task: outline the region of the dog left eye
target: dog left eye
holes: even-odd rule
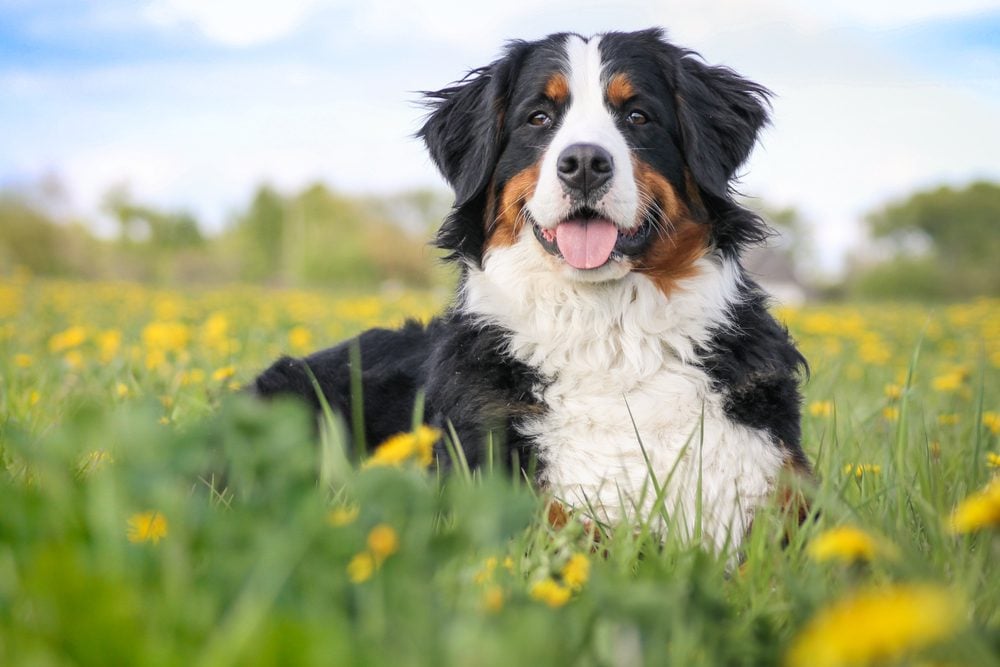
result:
[[[528,123],[531,125],[538,127],[548,125],[551,121],[550,117],[544,112],[539,111],[532,114],[529,118]]]
[[[649,119],[647,115],[643,112],[638,110],[632,110],[626,118],[627,122],[633,125],[643,125],[647,123]]]

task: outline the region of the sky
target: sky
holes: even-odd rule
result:
[[[339,0],[0,0],[0,187],[25,187],[51,176],[62,181],[69,210],[101,224],[100,199],[109,188],[126,184],[138,201],[194,212],[209,230],[219,230],[262,181],[290,191],[320,179],[338,190],[369,194],[421,187],[446,188],[413,134],[424,116],[417,91],[438,89],[497,56],[507,38],[537,38],[556,31],[596,32],[662,26],[675,43],[698,50],[709,63],[727,65],[775,92],[773,121],[743,171],[738,190],[772,205],[796,207],[811,226],[821,272],[841,271],[846,252],[864,242],[864,214],[917,189],[1000,177],[1000,0],[827,0],[823,1],[731,0],[601,2],[593,0],[502,0],[484,4],[449,0],[347,2]]]

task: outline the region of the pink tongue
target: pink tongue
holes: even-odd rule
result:
[[[607,262],[617,241],[618,231],[614,224],[604,219],[591,219],[589,220],[572,220],[560,223],[556,229],[556,242],[563,257],[573,267],[579,269],[589,269],[599,267]]]

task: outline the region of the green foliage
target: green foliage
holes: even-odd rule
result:
[[[895,254],[889,261],[863,272],[854,279],[854,291],[860,295],[877,297],[900,296],[915,298],[966,298],[974,296],[1000,294],[1000,235],[996,232],[1000,224],[1000,184],[976,182],[963,189],[945,187],[919,192],[903,200],[890,204],[868,216],[868,223],[873,236],[888,242]]]
[[[121,242],[127,244],[141,244],[148,247],[169,250],[203,245],[205,241],[193,216],[186,212],[164,212],[147,205],[135,203],[126,189],[118,188],[109,192],[105,199],[105,209],[115,218],[119,225]]]
[[[296,195],[283,197],[268,186],[259,189],[247,211],[238,216],[222,242],[235,248],[240,258],[240,278],[254,280],[278,280],[290,284],[324,284],[345,287],[362,287],[389,281],[421,287],[441,282],[445,276],[435,265],[436,254],[426,245],[434,221],[428,218],[435,212],[433,192],[417,192],[382,200],[349,197],[333,192],[321,184],[314,184]]]
[[[106,195],[103,208],[117,224],[117,238],[110,240],[96,238],[85,226],[59,218],[45,201],[14,193],[0,193],[0,273],[19,267],[39,275],[169,282],[231,282],[236,280],[294,285],[316,285],[366,289],[387,284],[426,287],[451,283],[451,272],[438,261],[440,255],[428,243],[434,228],[449,207],[444,195],[430,191],[412,191],[385,197],[361,197],[338,194],[319,183],[288,196],[264,184],[257,190],[246,210],[234,216],[221,235],[206,238],[192,213],[166,210],[135,200],[125,187],[115,188]]]
[[[285,204],[283,199],[274,189],[267,185],[262,185],[257,191],[247,211],[237,218],[234,226],[240,260],[241,278],[256,281],[267,279],[277,273],[281,266],[284,236]]]
[[[102,251],[100,245],[83,227],[72,223],[60,225],[55,222],[28,198],[14,193],[0,191],[0,271],[6,267],[21,266],[32,272],[46,275],[65,276],[102,277],[99,268]]]

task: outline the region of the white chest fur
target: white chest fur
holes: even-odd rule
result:
[[[713,328],[726,323],[728,305],[737,297],[738,269],[716,258],[699,260],[699,274],[683,283],[668,298],[645,277],[632,273],[619,280],[596,284],[577,282],[556,272],[533,238],[522,237],[514,246],[491,250],[483,270],[470,270],[464,295],[464,308],[484,321],[498,324],[513,332],[509,350],[514,357],[539,370],[547,382],[537,390],[547,409],[544,416],[523,425],[522,431],[536,440],[544,481],[556,497],[574,507],[588,508],[599,521],[649,520],[655,530],[678,529],[690,536],[699,531],[714,547],[737,546],[747,530],[754,508],[768,496],[784,459],[766,434],[729,420],[707,374],[694,363],[697,348],[709,340]],[[662,489],[662,504],[656,505],[657,488]]]

